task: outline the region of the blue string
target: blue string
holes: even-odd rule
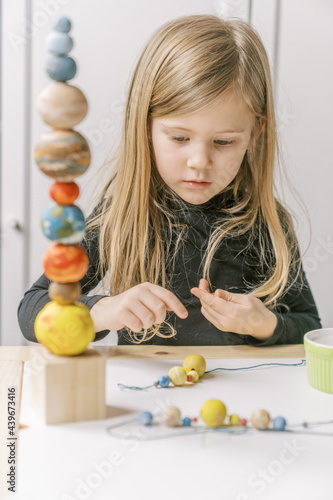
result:
[[[250,369],[256,368],[264,366],[305,366],[307,360],[303,359],[302,359],[300,363],[267,363],[250,366],[246,367],[236,368],[217,368],[207,371],[205,371],[205,374],[220,370],[227,371],[236,371]]]
[[[234,368],[223,368],[221,367],[210,370],[204,372],[205,375],[212,372],[221,370],[222,371],[238,371],[243,370],[252,369],[265,366],[303,366],[306,364],[306,360],[302,359],[300,363],[265,363],[246,367]],[[156,383],[145,387],[129,386],[124,384],[118,383],[118,387],[123,390],[146,390],[154,387],[159,389],[163,388]]]

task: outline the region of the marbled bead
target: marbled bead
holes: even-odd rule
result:
[[[67,17],[63,16],[65,17],[61,17],[56,24],[53,29],[56,31],[67,33],[71,30],[71,24],[70,20]]]
[[[54,55],[48,58],[46,66],[46,70],[49,76],[54,80],[58,81],[65,82],[74,78],[77,69],[75,61],[70,57],[66,56]]]
[[[72,128],[83,120],[87,114],[88,110],[88,103],[84,95],[80,89],[72,85],[63,82],[53,81],[40,92],[37,101],[37,109],[45,123],[55,128],[64,129],[70,129]]]
[[[63,33],[58,31],[52,31],[47,35],[45,43],[46,43],[46,50],[53,54],[59,55],[63,55],[68,54],[72,50],[73,46],[73,41],[71,37],[67,33]]]
[[[70,182],[75,178],[83,174],[89,166],[91,157],[89,146],[85,138],[80,134],[73,130],[55,130],[42,134],[34,152],[34,158],[41,171],[46,175],[60,182]]]

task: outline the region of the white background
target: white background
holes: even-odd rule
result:
[[[41,133],[49,129],[37,113],[35,105],[38,94],[50,81],[44,69],[47,56],[44,43],[46,37],[59,17],[66,14],[73,22],[72,35],[75,45],[71,54],[77,61],[79,71],[71,83],[83,90],[90,104],[89,114],[77,128],[89,141],[93,156],[91,167],[78,181],[82,194],[77,203],[87,216],[90,210],[89,201],[96,186],[98,170],[117,143],[129,78],[144,45],[153,31],[168,20],[185,14],[208,13],[249,19],[260,33],[269,54],[275,85],[276,105],[281,143],[290,185],[277,174],[278,194],[294,215],[306,273],[316,300],[323,326],[333,326],[333,314],[331,304],[331,283],[333,279],[333,237],[332,165],[331,157],[333,102],[333,64],[331,56],[333,47],[333,3],[328,0],[252,0],[169,0],[165,2],[149,0],[125,0],[118,2],[107,0],[3,0],[1,4],[2,50],[1,106],[2,110],[1,191],[1,341],[3,345],[27,344],[20,333],[16,316],[17,306],[24,292],[42,274],[42,255],[49,245],[40,228],[41,211],[50,203],[48,191],[51,181],[40,172],[32,158],[32,153]],[[104,120],[109,120],[107,131],[103,130]]]

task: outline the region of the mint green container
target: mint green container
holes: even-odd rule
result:
[[[333,328],[324,328],[310,331],[304,335],[304,345],[306,353],[307,374],[309,384],[316,389],[328,393],[333,394]]]

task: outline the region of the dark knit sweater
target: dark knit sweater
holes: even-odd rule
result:
[[[200,299],[191,294],[191,288],[199,285],[199,281],[203,276],[203,257],[212,228],[217,219],[217,212],[227,201],[224,194],[218,194],[206,203],[195,205],[185,202],[186,207],[185,211],[177,212],[177,221],[188,225],[188,232],[184,239],[176,258],[172,282],[173,291],[188,311],[188,317],[182,320],[174,313],[168,311],[166,319],[177,331],[177,335],[169,339],[156,336],[144,344],[167,345],[237,345],[243,344],[259,346],[267,346],[275,344],[295,344],[303,342],[303,335],[309,330],[321,328],[321,322],[314,299],[302,267],[303,288],[298,281],[278,302],[278,306],[272,310],[277,317],[278,322],[273,335],[267,340],[261,341],[249,335],[243,335],[219,330],[202,315]],[[235,293],[246,293],[263,279],[262,269],[258,262],[255,245],[252,250],[244,251],[248,242],[247,234],[242,236],[224,239],[215,254],[210,267],[210,279],[214,290],[219,288]],[[30,341],[36,341],[33,325],[37,314],[50,299],[48,293],[49,279],[43,274],[24,295],[18,307],[18,319],[21,330],[25,338]],[[82,294],[78,300],[90,308],[104,295],[86,295],[98,285],[100,278],[96,273],[98,265],[98,232],[89,232],[81,243],[89,258],[89,268],[85,277],[81,280]],[[118,331],[118,345],[131,344],[125,329]],[[108,336],[109,331],[96,332],[96,341]]]

